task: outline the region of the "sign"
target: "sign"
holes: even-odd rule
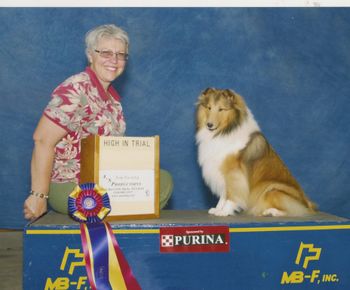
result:
[[[111,212],[106,220],[132,219],[139,218],[152,218],[159,217],[159,136],[149,137],[123,137],[101,136],[91,136],[82,140],[81,147],[81,183],[92,182],[96,183],[107,191],[110,199],[111,208]]]
[[[310,267],[310,263],[311,264],[320,260],[322,251],[322,248],[317,247],[313,244],[305,243],[301,242],[296,257],[295,261],[295,265],[299,265],[300,269],[292,271],[283,271],[281,279],[281,285],[296,284],[308,284],[312,285],[317,284],[337,284],[340,280],[336,273],[321,272],[321,270],[314,266]]]
[[[165,253],[194,252],[230,252],[230,241],[229,228],[226,226],[192,226],[190,227],[160,227],[160,252]]]

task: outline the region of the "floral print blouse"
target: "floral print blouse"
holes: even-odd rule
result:
[[[68,133],[56,146],[54,164],[52,172],[51,181],[57,183],[72,182],[79,183],[80,177],[80,140],[91,135],[110,136],[119,136],[124,134],[126,127],[119,95],[112,86],[109,87],[107,95],[95,74],[88,66],[85,71],[71,77],[66,80],[53,91],[51,100],[44,111],[44,115],[58,125],[65,129]]]

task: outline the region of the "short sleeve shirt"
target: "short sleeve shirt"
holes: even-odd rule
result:
[[[93,71],[88,67],[85,71],[71,77],[66,80],[53,91],[51,100],[43,112],[45,116],[68,132],[66,136],[56,145],[54,163],[51,177],[51,181],[57,183],[72,182],[79,183],[80,177],[80,140],[91,135],[110,136],[120,136],[124,134],[126,127],[119,95],[111,85],[106,93],[101,84]]]

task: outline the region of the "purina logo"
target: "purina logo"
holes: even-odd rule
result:
[[[197,245],[216,245],[225,244],[225,235],[223,234],[192,234],[188,235],[163,235],[161,239],[162,247],[184,246]]]
[[[202,226],[200,227],[168,227],[160,228],[160,251],[164,253],[179,252],[228,252],[230,248],[229,235],[229,230],[227,226]]]

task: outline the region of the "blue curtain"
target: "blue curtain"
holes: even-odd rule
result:
[[[350,61],[350,10],[346,8],[99,8],[0,8],[0,98],[1,102],[0,115],[1,136],[0,141],[0,228],[21,228],[25,223],[22,213],[23,202],[30,189],[30,162],[33,145],[32,134],[53,89],[69,76],[83,70],[86,65],[84,50],[84,34],[92,27],[107,23],[115,23],[128,31],[131,40],[130,57],[126,72],[113,84],[122,96],[127,123],[127,135],[161,135],[161,166],[172,173],[175,185],[169,209],[206,209],[216,202],[203,182],[196,158],[194,111],[196,99],[202,90],[208,87],[231,88],[243,95],[266,136],[310,197],[318,204],[321,210],[342,216],[350,216],[348,197],[350,193],[349,131]]]

